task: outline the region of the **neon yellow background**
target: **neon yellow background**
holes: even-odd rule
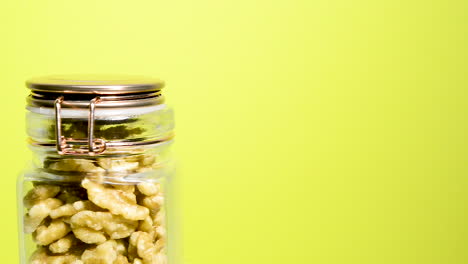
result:
[[[467,107],[468,67],[467,16],[468,2],[462,0],[402,1],[340,0],[170,1],[148,0],[129,1],[91,0],[18,0],[3,2],[0,10],[1,128],[2,148],[1,232],[0,243],[2,263],[17,263],[15,191],[15,177],[30,156],[25,143],[23,117],[26,91],[22,82],[31,76],[67,73],[123,73],[156,76],[167,80],[167,100],[176,108],[177,134],[176,150],[182,178],[185,258],[187,264],[248,264],[269,263],[365,264],[468,263],[468,222]]]

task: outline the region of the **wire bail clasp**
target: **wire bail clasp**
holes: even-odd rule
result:
[[[62,105],[64,102],[64,98],[65,97],[61,96],[56,99],[54,104],[55,116],[55,121],[56,143],[57,152],[61,155],[91,155],[89,156],[97,155],[103,153],[106,149],[106,141],[103,139],[95,139],[94,136],[95,112],[96,104],[101,101],[100,97],[96,97],[91,100],[89,105],[88,126],[88,139],[79,139],[67,138],[62,135],[62,120],[61,113]]]

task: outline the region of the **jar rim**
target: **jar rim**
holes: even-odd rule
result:
[[[26,81],[27,87],[33,91],[42,92],[46,92],[66,94],[81,94],[104,95],[120,95],[136,93],[142,93],[153,92],[161,90],[165,85],[164,81],[156,78],[144,77],[144,76],[105,74],[84,74],[78,75],[54,75],[32,78]]]
[[[45,93],[36,91],[32,91],[30,95],[27,98],[27,103],[28,107],[39,107],[54,108],[55,102],[58,98],[63,97],[63,108],[88,108],[91,100],[99,96],[99,108],[126,108],[152,106],[163,104],[165,100],[160,91],[156,92],[134,94],[118,95],[83,95],[52,93]]]

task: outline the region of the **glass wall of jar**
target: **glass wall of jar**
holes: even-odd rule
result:
[[[45,264],[52,263],[94,264],[101,263],[115,264],[126,263],[159,264],[176,263],[177,249],[170,217],[172,208],[171,203],[171,180],[174,170],[171,154],[171,146],[173,139],[173,112],[165,103],[160,91],[163,85],[159,80],[130,77],[110,77],[56,76],[31,80],[27,83],[32,92],[28,100],[27,131],[33,156],[31,166],[18,179],[19,234],[21,263]]]

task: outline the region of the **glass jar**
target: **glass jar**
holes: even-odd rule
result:
[[[29,138],[29,145],[33,153],[32,165],[18,179],[18,197],[20,256],[21,263],[46,264],[52,263],[95,264],[117,264],[130,263],[157,264],[176,263],[176,249],[170,215],[173,211],[171,204],[171,176],[174,170],[170,149],[173,140],[173,112],[165,103],[161,91],[164,82],[154,79],[125,76],[54,76],[32,79],[26,82],[31,91],[27,101],[27,131]]]

